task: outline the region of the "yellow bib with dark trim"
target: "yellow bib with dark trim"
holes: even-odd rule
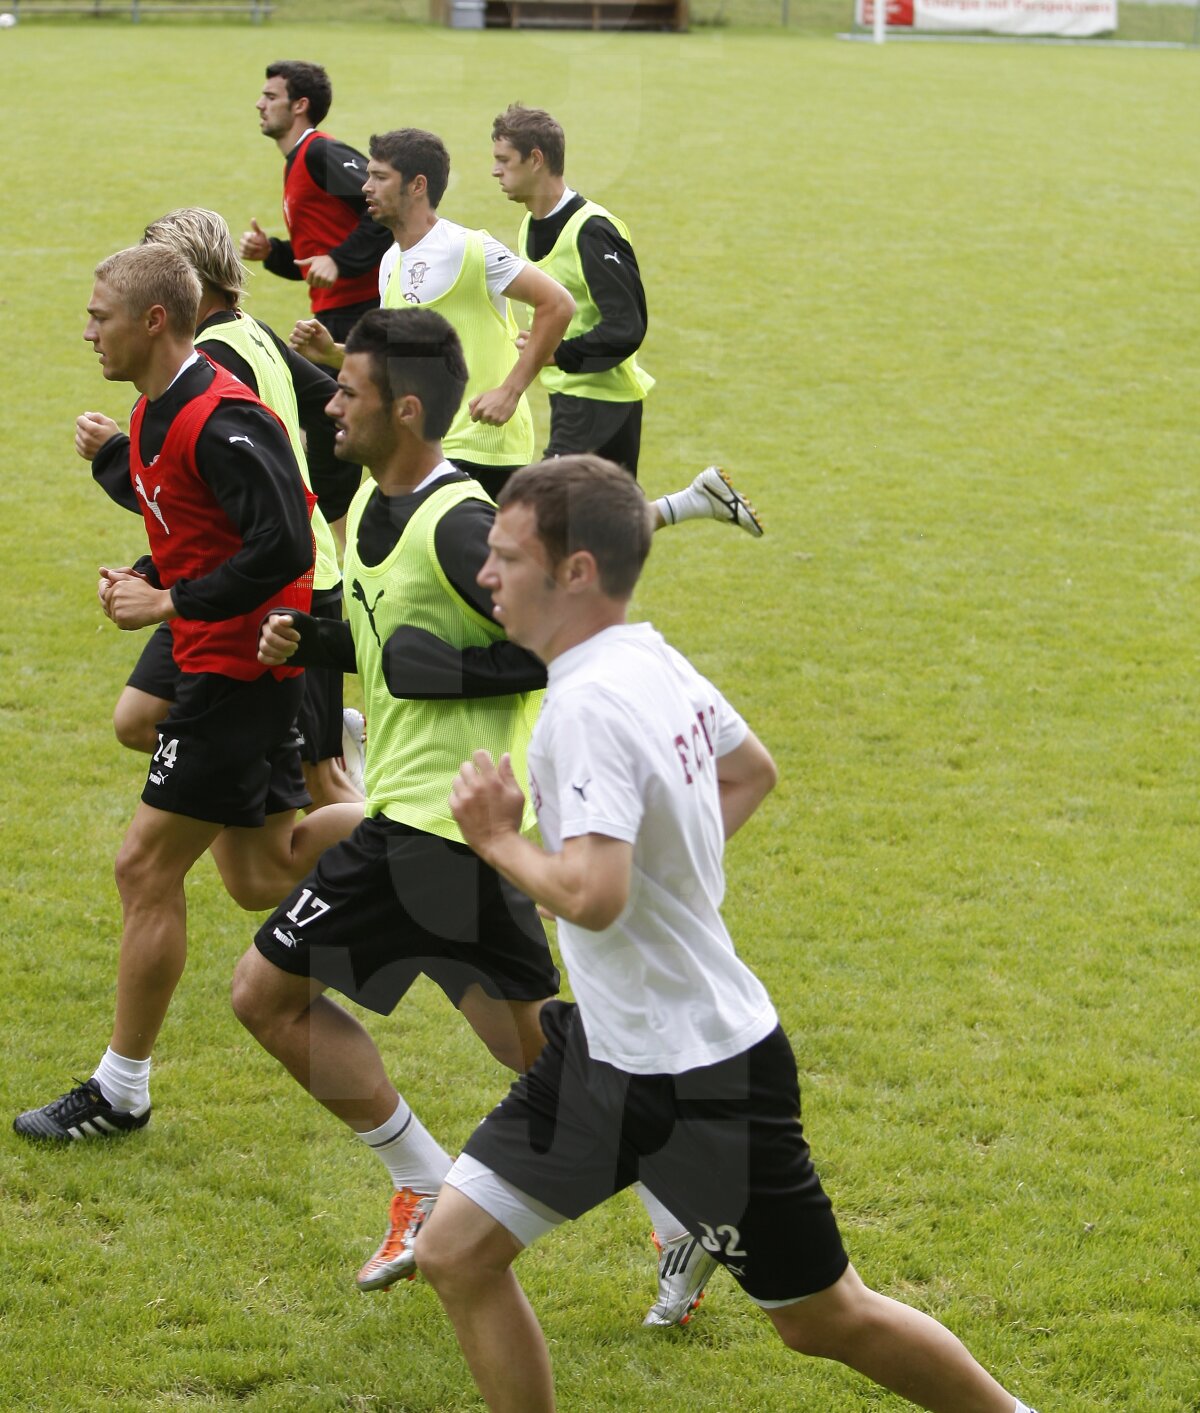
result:
[[[258,396],[282,421],[287,432],[306,487],[312,489],[299,420],[294,386],[286,362],[270,337],[250,316],[241,313],[236,321],[215,324],[198,335],[195,343],[222,342],[235,351],[254,370]],[[342,577],[338,565],[336,543],[328,524],[318,507],[313,508],[311,523],[315,546],[313,588],[318,591],[338,587]]]
[[[569,339],[585,334],[601,322],[601,313],[586,278],[578,245],[578,232],[588,219],[599,216],[610,221],[625,241],[631,240],[626,225],[597,203],[585,201],[582,207],[569,218],[551,250],[542,260],[529,262],[549,275],[570,292],[576,302],[576,311],[563,337]],[[656,381],[640,367],[634,354],[615,367],[601,372],[569,373],[552,365],[545,367],[539,377],[548,391],[599,401],[630,402],[644,400]],[[517,250],[526,258],[528,232],[532,217],[527,213],[519,233]]]
[[[491,502],[475,481],[451,480],[437,487],[415,512],[391,553],[379,565],[365,566],[357,555],[357,526],[375,489],[374,482],[362,487],[349,508],[344,572],[346,609],[352,632],[367,721],[365,781],[367,817],[380,815],[447,839],[463,841],[447,802],[458,768],[479,748],[487,749],[495,760],[508,751],[518,780],[526,787],[528,746],[543,691],[487,698],[423,701],[392,697],[383,675],[383,647],[399,626],[420,627],[458,648],[482,647],[505,637],[502,628],[466,602],[449,581],[436,555],[435,536],[439,522],[452,508],[471,498]],[[533,810],[527,799],[523,830],[534,827]]]

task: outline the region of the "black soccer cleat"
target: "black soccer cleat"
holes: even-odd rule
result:
[[[143,1127],[150,1120],[150,1105],[138,1113],[116,1111],[103,1096],[94,1079],[89,1079],[41,1108],[28,1110],[14,1118],[13,1127],[18,1134],[31,1139],[63,1141],[117,1136]]]

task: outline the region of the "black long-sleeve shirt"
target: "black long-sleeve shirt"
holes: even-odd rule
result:
[[[310,176],[321,189],[343,201],[359,216],[358,224],[341,243],[327,252],[334,259],[341,277],[363,275],[377,267],[383,255],[393,242],[392,233],[369,216],[361,187],[366,178],[366,158],[354,149],[334,139],[314,136],[305,149],[305,165]],[[271,237],[271,252],[264,261],[264,267],[273,274],[294,280],[304,280],[305,274],[295,263],[291,240]],[[299,149],[298,143],[285,158],[285,180]]]
[[[200,475],[242,539],[242,547],[210,573],[193,580],[177,580],[170,590],[173,603],[182,618],[214,622],[248,613],[302,574],[312,564],[312,538],[299,470],[287,436],[271,413],[248,402],[222,403],[209,418],[196,441],[196,464]],[[161,450],[169,428],[185,404],[211,386],[214,368],[202,357],[184,371],[162,396],[146,404],[138,452],[147,466]],[[140,516],[142,510],[130,479],[130,438],[120,433],[103,445],[92,462],[93,477],[116,503]]]
[[[592,216],[583,223],[577,237],[583,272],[601,316],[599,324],[581,335],[563,340],[555,351],[555,364],[566,373],[588,373],[608,371],[636,353],[645,339],[647,327],[647,307],[638,264],[632,246],[606,217]],[[533,262],[544,259],[550,252],[569,219],[584,205],[585,198],[576,194],[562,209],[540,220],[531,218],[522,255]]]
[[[400,625],[383,646],[383,673],[390,694],[403,699],[441,700],[509,695],[539,689],[546,685],[546,668],[533,654],[504,638],[483,647],[457,648],[423,629]],[[453,507],[439,520],[434,537],[434,552],[451,586],[468,605],[490,620],[492,611],[491,594],[479,585],[476,578],[488,555],[487,539],[496,515],[493,505],[470,499]],[[368,501],[358,526],[357,549],[360,560],[369,565],[379,564],[391,554],[414,513],[436,490],[451,481],[470,479],[459,472],[415,493],[387,497],[377,489]],[[294,614],[293,618],[302,638],[292,661],[297,666],[335,668],[347,673],[357,671],[354,646],[349,623]]]
[[[325,410],[337,387],[335,378],[324,368],[303,357],[283,342],[267,324],[254,320],[256,327],[264,331],[285,360],[295,393],[300,425],[305,437],[305,450],[311,484],[326,521],[341,519],[361,483],[362,469],[360,465],[339,460],[334,453],[336,429]],[[210,358],[235,376],[257,394],[259,390],[253,368],[230,344],[214,339],[204,341],[203,350]],[[237,321],[240,316],[233,310],[221,310],[206,318],[197,330],[197,335],[212,327]]]

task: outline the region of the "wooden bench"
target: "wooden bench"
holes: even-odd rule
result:
[[[197,0],[196,4],[187,0],[112,0],[9,0],[13,14],[18,18],[35,15],[87,15],[96,17],[128,13],[134,24],[145,16],[156,15],[214,14],[246,14],[255,24],[259,23],[271,14],[273,6],[263,0]]]
[[[465,28],[550,28],[600,30],[687,30],[689,21],[689,0],[480,0],[482,27],[478,15],[472,17],[475,23],[463,25],[463,16],[456,13],[455,0],[431,0],[431,21],[436,24],[460,25]]]

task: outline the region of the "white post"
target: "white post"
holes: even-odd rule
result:
[[[877,44],[883,44],[885,40],[887,6],[888,0],[873,0],[873,42]]]

